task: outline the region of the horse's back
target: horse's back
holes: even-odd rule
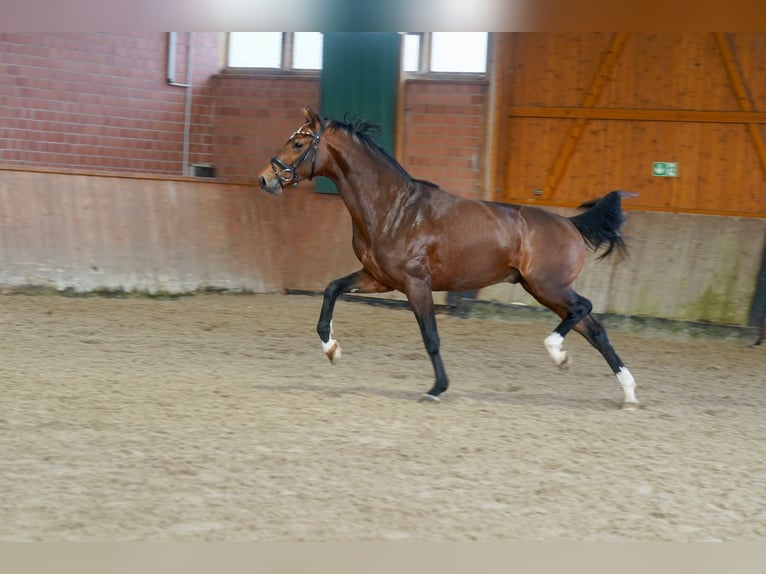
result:
[[[585,245],[580,234],[569,218],[540,207],[465,198],[448,193],[440,189],[430,189],[428,201],[431,213],[440,228],[453,231],[453,235],[458,235],[465,241],[469,236],[486,243],[488,247],[496,243],[504,250],[513,254],[523,251],[526,247],[543,250],[568,247],[576,252],[585,251]]]
[[[469,290],[500,282],[509,281],[541,273],[558,273],[568,277],[579,272],[583,262],[584,244],[576,229],[566,217],[537,207],[477,200],[459,196],[429,185],[419,185],[409,202],[403,204],[405,214],[394,218],[401,233],[394,233],[391,247],[397,245],[402,248],[401,255],[407,260],[427,254],[433,290]]]

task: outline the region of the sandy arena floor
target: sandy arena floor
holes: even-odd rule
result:
[[[339,301],[334,330],[345,354],[334,367],[324,357],[315,329],[321,299],[315,297],[268,295],[202,295],[174,300],[79,298],[13,295],[0,297],[4,338],[0,380],[0,541],[231,541],[498,540],[647,541],[764,540],[766,533],[766,347],[746,348],[747,341],[695,339],[610,330],[611,340],[637,379],[640,411],[620,412],[621,390],[602,358],[575,333],[565,343],[575,362],[569,373],[560,373],[551,363],[541,342],[556,322],[535,318],[507,321],[439,317],[443,357],[453,385],[439,405],[418,404],[417,399],[432,384],[432,371],[411,312]]]

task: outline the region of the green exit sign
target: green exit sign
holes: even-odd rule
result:
[[[665,177],[678,177],[678,164],[675,162],[653,162],[653,166],[652,170],[654,176]]]

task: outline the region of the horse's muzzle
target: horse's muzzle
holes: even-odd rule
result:
[[[262,174],[259,179],[259,183],[262,190],[270,194],[280,194],[282,191],[282,185],[280,180],[276,177],[268,177],[272,174]]]

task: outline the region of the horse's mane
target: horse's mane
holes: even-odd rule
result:
[[[405,178],[409,181],[420,183],[434,187],[440,187],[429,181],[413,178],[394,157],[377,142],[376,137],[380,132],[380,125],[365,119],[358,116],[350,117],[346,114],[343,121],[332,119],[328,120],[328,127],[341,131],[354,138],[391,164]]]

